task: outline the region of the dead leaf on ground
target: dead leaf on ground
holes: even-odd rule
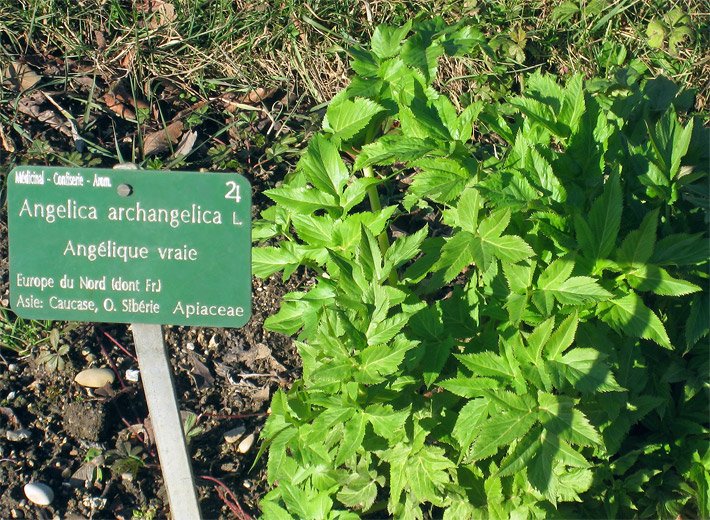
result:
[[[98,50],[102,50],[106,47],[107,43],[105,34],[101,31],[99,30],[95,30],[94,32],[94,36]]]
[[[260,103],[270,98],[277,92],[278,88],[266,89],[259,87],[245,94],[229,93],[222,95],[220,99],[225,103],[225,108],[232,112],[244,107],[241,105],[248,105],[252,106]]]
[[[37,84],[41,80],[41,76],[31,69],[28,64],[16,61],[12,61],[4,71],[3,76],[4,83],[8,83],[17,90],[22,91],[28,90]]]
[[[182,156],[187,156],[192,150],[196,141],[197,137],[197,131],[187,131],[183,136],[175,150],[172,157],[176,158]]]
[[[135,4],[136,10],[147,13],[152,13],[153,15],[148,22],[148,26],[152,29],[156,29],[168,25],[177,19],[174,5],[171,3],[164,0],[144,0]]]
[[[154,155],[165,151],[178,142],[182,134],[183,128],[183,122],[178,120],[171,123],[165,128],[147,135],[144,140],[143,147],[144,156]]]
[[[73,137],[71,129],[68,122],[60,117],[51,109],[42,110],[41,105],[46,101],[46,97],[40,92],[34,92],[32,95],[21,98],[18,103],[17,107],[19,111],[49,125],[49,126],[67,136]]]
[[[4,126],[1,122],[0,125],[0,140],[2,144],[3,149],[10,153],[14,152],[16,150],[14,142],[11,137],[8,136],[5,131]]]
[[[110,92],[103,96],[103,100],[109,110],[110,110],[117,114],[119,117],[130,120],[136,120],[136,115],[134,111],[127,105],[121,101],[120,102],[119,98],[114,94]]]
[[[188,359],[193,367],[191,374],[195,378],[196,386],[199,388],[207,388],[213,385],[215,380],[207,367],[202,362],[197,355],[192,352],[188,351],[187,354]]]
[[[108,93],[103,96],[103,99],[109,109],[124,119],[136,120],[136,110],[149,110],[149,104],[132,94],[127,87],[118,82],[112,86]]]
[[[79,469],[72,474],[69,480],[70,485],[77,487],[83,487],[87,483],[93,483],[96,469],[105,462],[105,455],[98,455],[80,466]]]
[[[240,356],[240,361],[244,362],[250,369],[255,369],[257,366],[257,361],[261,360],[265,360],[271,369],[279,373],[287,369],[273,357],[271,349],[266,345],[262,343],[258,343],[256,346],[247,351],[242,352]]]

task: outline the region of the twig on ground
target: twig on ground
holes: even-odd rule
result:
[[[220,498],[230,509],[238,520],[252,520],[252,517],[245,512],[241,507],[234,493],[220,480],[210,476],[199,476],[203,479],[211,482],[215,484],[215,488]]]
[[[127,355],[135,361],[138,361],[137,356],[129,351],[125,348],[114,338],[108,333],[106,331],[102,330],[101,329],[102,334],[107,338],[116,346],[121,350]]]

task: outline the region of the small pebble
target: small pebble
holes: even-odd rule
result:
[[[90,388],[100,388],[115,381],[115,375],[110,369],[100,368],[89,368],[91,369],[86,369],[78,373],[75,378],[75,382],[82,386]]]
[[[140,371],[137,369],[127,369],[125,373],[126,380],[132,382],[138,382],[140,378]]]
[[[246,431],[245,427],[241,426],[232,429],[224,433],[224,440],[229,444],[235,443],[243,437]]]
[[[12,363],[8,365],[8,371],[12,373],[17,372],[19,367],[18,366],[17,364]]]
[[[14,400],[17,395],[15,391],[12,391],[8,393],[7,398],[8,401]]]
[[[195,349],[195,344],[192,342],[188,342],[186,345],[187,349],[191,351],[194,351]]]
[[[51,504],[54,498],[54,493],[52,489],[45,484],[38,482],[32,482],[24,485],[24,494],[32,503],[45,506]]]
[[[6,431],[5,436],[7,440],[13,442],[17,442],[25,440],[31,438],[31,433],[29,430],[22,428],[15,430],[10,430]]]
[[[15,508],[14,507],[11,511],[11,517],[14,519],[21,519],[25,517],[24,513],[22,510]]]
[[[255,435],[252,433],[245,437],[239,444],[237,448],[237,452],[244,454],[248,452],[251,448],[255,440]]]
[[[99,497],[85,497],[82,502],[84,506],[89,508],[93,510],[102,510],[106,505],[107,499]]]

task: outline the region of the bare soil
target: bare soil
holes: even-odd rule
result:
[[[141,383],[126,376],[128,371],[139,369],[128,325],[92,323],[57,323],[40,326],[36,343],[28,344],[24,356],[0,347],[0,518],[95,518],[169,518],[169,509]],[[278,310],[281,296],[308,280],[295,278],[286,283],[277,278],[253,281],[253,316],[243,329],[164,327],[164,336],[171,354],[176,391],[182,410],[198,419],[189,437],[196,485],[205,519],[248,518],[258,516],[258,501],[267,490],[264,458],[256,459],[259,451],[258,435],[268,415],[270,398],[278,388],[287,388],[300,374],[300,362],[290,338],[263,330],[264,319]],[[251,98],[236,94],[202,102],[182,99],[168,84],[149,103],[150,118],[138,126],[113,106],[90,112],[91,121],[76,120],[85,138],[127,158],[169,121],[182,123],[181,141],[196,131],[189,163],[168,163],[178,143],[161,143],[165,149],[150,151],[150,156],[175,169],[236,170],[248,177],[253,187],[254,216],[267,204],[262,192],[279,182],[292,167],[312,119],[303,115],[311,103],[292,89],[261,91]],[[9,307],[9,269],[4,190],[7,171],[16,164],[82,164],[86,166],[113,167],[115,159],[79,154],[68,124],[37,89],[31,94],[16,93],[20,100],[36,108],[22,113],[11,112],[9,105],[0,106],[0,110],[33,137],[32,142],[6,126],[0,153],[0,309],[7,317],[2,326],[11,327],[15,319]],[[109,80],[99,78],[93,87],[86,75],[68,82],[64,91],[52,91],[51,98],[73,114],[85,113],[76,99],[87,96],[90,89],[109,93]],[[111,386],[93,392],[74,383],[75,374],[88,367],[110,367],[117,378]],[[52,371],[37,359],[50,346],[46,336],[53,327],[60,331],[60,345],[69,345],[62,369]],[[48,507],[37,506],[26,499],[22,486],[31,481],[43,482],[52,488],[56,497]],[[223,434],[239,426],[258,439],[245,454],[238,452],[239,442],[227,443]],[[37,61],[33,65],[42,75],[52,76],[51,61]],[[233,111],[233,100],[242,105],[252,103],[255,111]],[[44,111],[54,111],[56,118],[36,117]],[[277,153],[272,147],[283,144]]]

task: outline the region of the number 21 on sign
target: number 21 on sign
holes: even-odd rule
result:
[[[241,202],[240,187],[235,181],[229,181],[225,183],[229,190],[225,195],[225,199],[229,199],[233,200],[237,203]]]

